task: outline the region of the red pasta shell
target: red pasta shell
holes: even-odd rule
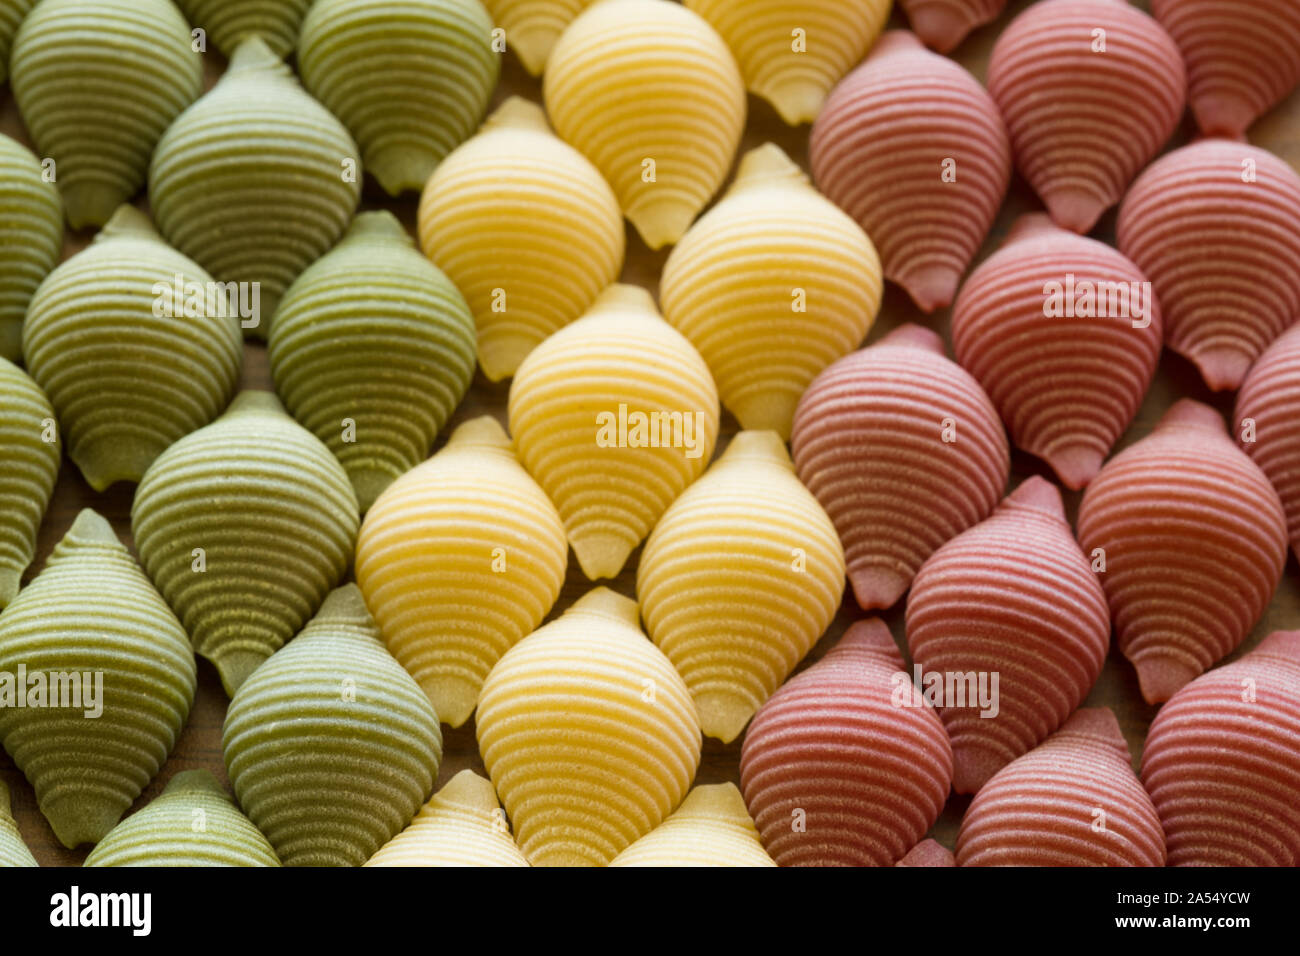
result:
[[[898,867],[956,867],[956,862],[953,853],[933,839],[926,839],[917,845],[894,865]]]
[[[1234,422],[1242,448],[1263,471],[1277,492],[1286,515],[1289,539],[1293,551],[1300,560],[1300,428],[1295,427],[1300,420],[1300,324],[1281,335],[1252,366],[1238,394]]]
[[[1007,0],[901,0],[901,4],[915,33],[930,47],[941,53],[949,53],[959,45],[971,31],[994,20],[1005,6]]]

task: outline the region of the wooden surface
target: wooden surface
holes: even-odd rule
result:
[[[189,721],[166,765],[137,802],[136,809],[155,796],[175,773],[205,767],[227,782],[219,741],[227,701],[212,666],[199,658],[199,689]],[[31,580],[82,507],[93,507],[108,518],[126,545],[131,546],[129,514],[133,487],[120,484],[101,494],[93,492],[66,459],[40,534],[36,558],[23,582]],[[1190,364],[1166,351],[1153,385],[1137,417],[1117,447],[1122,448],[1147,434],[1171,402],[1186,395],[1210,403],[1230,417],[1233,395],[1209,393]],[[1136,768],[1147,729],[1156,709],[1142,702],[1133,670],[1113,646],[1105,667],[1086,704],[1112,707],[1127,737]],[[0,753],[0,776],[10,788],[19,829],[41,865],[77,865],[89,849],[68,850],[58,843],[36,806],[34,792],[6,754]],[[750,97],[750,113],[741,151],[773,141],[806,168],[808,127],[787,128],[766,103]],[[1299,92],[1255,125],[1250,140],[1283,156],[1295,166],[1300,165],[1300,96]],[[1266,615],[1234,658],[1275,629],[1300,627],[1300,571],[1290,556],[1282,581]],[[892,283],[887,289],[882,312],[867,341],[872,343],[900,323],[916,320],[948,335],[948,310],[924,317]],[[465,767],[484,773],[471,722],[456,730],[443,727],[445,751],[437,786]],[[442,436],[464,420],[489,412],[504,422],[508,382],[492,386],[480,373]],[[658,276],[668,251],[650,252],[629,226],[627,260],[621,280],[657,291]],[[995,35],[1030,0],[1014,0],[996,23],[977,32],[956,52],[956,58],[982,79]],[[738,782],[739,740],[727,746],[706,737],[697,783]],[[990,254],[1018,214],[1042,207],[1018,178],[979,259]],[[507,54],[496,102],[513,93],[541,102],[540,81],[530,77]],[[247,344],[241,384],[245,388],[272,388],[264,347],[258,344]],[[391,209],[413,230],[416,202],[414,193],[394,203],[368,180],[362,206]],[[826,634],[801,665],[801,669],[819,658],[851,622],[865,616],[848,598]],[[954,796],[931,834],[951,848],[969,798]],[[563,592],[550,617],[557,615],[591,587],[571,558]],[[18,117],[9,89],[0,100],[0,131],[31,145]],[[1052,475],[1037,460],[1017,452],[1013,460],[1012,485],[1032,474]],[[611,587],[633,597],[637,553]],[[883,616],[906,655],[901,603]],[[67,236],[64,256],[73,254],[90,240],[89,231]],[[724,412],[719,454],[737,427],[733,418]],[[1113,238],[1113,210],[1092,234],[1101,238]],[[208,53],[209,82],[216,79],[223,65],[216,53]],[[1188,120],[1171,145],[1184,143],[1193,130]],[[1066,492],[1066,503],[1072,520],[1080,495]],[[905,25],[896,10],[893,26]]]

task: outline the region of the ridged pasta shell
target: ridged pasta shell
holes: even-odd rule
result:
[[[1300,81],[1300,8],[1291,0],[1151,0],[1150,10],[1179,47],[1187,68],[1190,107],[1203,133],[1239,138],[1254,121],[1282,100]]]
[[[684,0],[685,6],[699,14],[715,28],[736,57],[748,90],[770,102],[784,121],[791,126],[815,120],[833,86],[861,60],[881,32],[890,14],[893,0],[695,0]]]
[[[300,634],[248,677],[230,703],[222,735],[225,761],[238,802],[272,845],[285,866],[360,866],[410,822],[432,791],[443,751],[438,717],[427,697],[384,647],[358,587],[347,584],[333,591]]]
[[[500,57],[492,48],[493,22],[479,0],[315,0],[303,21],[296,61],[306,88],[345,123],[362,149],[364,165],[389,195],[422,189],[439,162],[477,129],[496,87],[500,71]]]
[[[817,187],[858,222],[879,250],[885,277],[899,284],[925,313],[951,304],[960,280],[992,225],[1009,185],[1012,165],[1010,141],[996,106],[979,82],[957,63],[926,50],[912,33],[890,30],[877,44],[870,57],[835,88],[813,127],[810,142],[810,165]]]
[[[792,447],[797,474],[829,514],[844,545],[849,579],[859,606],[865,610],[890,607],[903,595],[920,566],[940,545],[988,516],[1002,496],[1010,471],[1009,447],[996,411],[976,380],[944,356],[942,342],[935,332],[911,324],[900,327],[873,345],[839,360],[818,376],[801,399],[794,420]]]
[[[528,867],[528,863],[511,836],[505,816],[490,782],[472,771],[463,769],[429,800],[406,828],[390,840],[365,863],[366,867]]]
[[[23,841],[15,820],[12,815],[9,792],[3,781],[0,781],[0,869],[35,867],[39,865]]]
[[[117,825],[87,856],[84,865],[88,867],[273,867],[281,865],[269,842],[237,807],[209,770],[190,770],[174,775],[160,795],[140,810]]]
[[[949,53],[957,47],[971,31],[995,20],[1006,5],[1006,0],[899,0],[900,5],[905,12],[912,29],[926,45],[941,53]]]
[[[630,845],[608,864],[612,867],[776,867],[775,863],[763,848],[759,835],[739,790],[731,783],[694,787],[679,808],[656,828]]]
[[[697,714],[687,688],[666,657],[638,630],[636,602],[604,588],[595,588],[577,601],[561,616],[520,641],[501,658],[483,685],[477,716],[477,737],[482,757],[513,824],[521,850],[534,866],[604,865],[663,821],[683,799],[699,765],[702,741]]]
[[[1010,133],[1018,169],[1045,204],[1056,224],[1080,234],[1090,231],[1102,214],[1119,200],[1137,173],[1153,159],[1173,133],[1185,109],[1186,75],[1178,48],[1155,20],[1123,0],[1041,0],[1020,13],[1000,35],[988,63],[987,88],[1002,112]]]
[[[795,405],[817,373],[861,344],[879,313],[883,288],[880,260],[870,240],[855,222],[812,188],[803,172],[776,146],[769,143],[744,155],[727,195],[683,236],[666,261],[659,286],[664,317],[693,343],[709,366],[724,404],[746,429],[772,429],[788,440]]]
[[[44,393],[21,369],[0,357],[0,524],[0,611],[18,594],[21,577],[34,556],[38,530],[52,494],[61,463],[61,446],[53,409]]]
[[[356,498],[344,470],[320,441],[292,420],[270,392],[243,391],[217,421],[179,441],[156,460],[139,484],[132,507],[132,530],[142,564],[186,626],[197,652],[215,664],[227,693],[232,695],[246,677],[299,629],[344,575],[355,543],[359,520]]]
[[[463,291],[476,320],[478,359],[488,379],[495,382],[512,376],[528,353],[546,337],[583,314],[621,271],[625,250],[624,223],[617,199],[594,165],[551,132],[541,107],[513,96],[489,116],[479,133],[454,151],[438,166],[421,196],[418,219],[421,248]]]
[[[1153,163],[1136,181],[1121,205],[1117,227],[1118,247],[1148,275],[1163,309],[1165,344],[1197,365],[1206,383],[1214,390],[1238,388],[1255,358],[1300,315],[1300,178],[1287,162],[1262,149],[1226,140],[1203,140],[1172,152]]]
[[[0,133],[0,220],[6,225],[0,236],[0,359],[16,362],[21,359],[21,327],[30,298],[40,283],[59,261],[63,239],[62,203],[56,185],[45,181],[41,164],[28,149]]]
[[[623,211],[651,250],[676,242],[717,191],[729,171],[743,131],[747,107],[743,77],[724,42],[701,16],[669,0],[603,0],[579,14],[556,42],[546,68],[543,91],[546,108],[558,134],[588,157],[611,185]]]
[[[426,458],[437,435],[465,394],[475,368],[473,319],[461,294],[447,277],[420,254],[398,220],[388,210],[359,214],[338,246],[306,269],[284,294],[268,337],[268,355],[275,386],[291,414],[327,445],[349,474],[363,514],[393,480]]]
[[[818,640],[838,611],[844,586],[845,567],[842,547],[828,515],[797,478],[781,437],[769,431],[737,433],[720,459],[667,509],[647,541],[638,565],[637,592],[648,634],[673,663],[693,695],[704,734],[729,742],[738,736],[759,706],[775,691]]]
[[[1000,768],[1033,748],[1064,723],[1085,699],[1102,669],[1110,643],[1110,617],[1105,593],[1073,536],[1058,489],[1037,475],[1025,481],[984,521],[944,544],[920,567],[908,596],[905,624],[910,655],[922,676],[922,690],[929,693],[933,676],[961,694],[959,699],[944,698],[936,707],[953,743],[955,791],[974,794]]]
[[[502,654],[539,625],[555,603],[565,579],[568,546],[563,523],[553,504],[517,460],[509,438],[494,418],[483,416],[460,425],[440,452],[393,483],[365,516],[356,545],[356,579],[392,653],[429,695],[442,721],[459,728],[474,711],[484,679]]]
[[[1300,630],[1272,633],[1242,659],[1207,672],[1178,691],[1156,714],[1143,751],[1141,774],[1165,829],[1170,866],[1300,866]]]
[[[294,49],[302,22],[313,0],[174,0],[195,26],[205,29],[220,52],[229,57],[241,42],[251,36],[259,36],[274,54],[282,58]]]
[[[362,177],[357,146],[341,123],[302,89],[290,71],[258,36],[241,41],[219,83],[186,110],[167,130],[154,153],[149,175],[149,196],[154,216],[167,240],[222,281],[244,284],[258,295],[260,321],[245,332],[264,338],[281,296],[301,271],[329,250],[342,235],[359,201]]]
[[[956,861],[953,853],[933,839],[926,839],[919,843],[894,865],[898,867],[956,867]]]
[[[50,398],[66,437],[68,454],[92,488],[101,491],[118,481],[138,482],[156,458],[177,440],[212,421],[227,405],[238,383],[242,353],[239,319],[206,272],[194,262],[165,244],[145,215],[131,206],[122,206],[88,247],[59,266],[42,282],[31,300],[23,329],[23,350],[29,372]]]
[[[1115,442],[1131,423],[1152,381],[1162,346],[1162,312],[1151,285],[1139,268],[1107,244],[1059,228],[1044,214],[1029,214],[1017,221],[1003,247],[978,266],[963,285],[952,313],[951,333],[956,360],[980,382],[1002,417],[1016,446],[1046,461],[1066,487],[1078,491],[1098,472]]]
[[[13,40],[24,17],[36,4],[37,0],[0,0],[0,85],[7,80],[7,66]]]
[[[785,684],[758,710],[746,734],[741,753],[741,786],[768,853],[782,866],[888,866],[901,859],[927,832],[943,809],[953,775],[952,751],[941,721],[926,702],[910,698],[911,682],[895,642],[884,624],[876,618],[854,624],[821,660]]]
[[[202,87],[202,57],[192,48],[189,26],[170,0],[43,0],[25,18],[14,40],[10,66],[14,95],[24,122],[42,156],[55,159],[57,182],[71,227],[102,226],[122,203],[130,200],[144,184],[151,154],[171,122],[198,97]]]
[[[507,42],[527,71],[535,77],[542,74],[553,46],[570,22],[595,0],[482,0],[496,25],[505,30]]]
[[[67,848],[99,841],[108,833],[165,762],[188,716],[196,688],[196,662],[181,624],[141,571],[104,518],[86,508],[56,546],[42,571],[0,614],[0,675],[11,675],[14,682],[0,681],[0,735],[5,749],[33,785],[39,806],[57,837]],[[26,692],[26,705],[19,707],[16,700]],[[6,700],[5,684],[15,699]]]
[[[685,338],[659,317],[650,294],[638,287],[613,284],[602,293],[584,317],[553,334],[522,362],[513,381],[508,402],[509,424],[521,461],[556,505],[581,568],[589,579],[615,576],[674,499],[705,470],[718,437],[720,414],[716,388],[703,359]]]
[[[1131,756],[1115,716],[1108,708],[1087,708],[1078,711],[1064,726],[1039,746],[1002,769],[978,791],[963,818],[957,840],[956,859],[959,866],[1164,866],[1166,855],[1164,836],[1153,803],[1131,768]]]
[[[1293,553],[1300,559],[1300,449],[1300,434],[1294,426],[1300,419],[1300,324],[1281,335],[1252,366],[1239,392],[1233,422],[1243,449],[1261,469],[1277,492],[1287,518],[1288,535]]]
[[[1267,608],[1282,573],[1287,547],[1286,524],[1281,502],[1262,471],[1226,434],[1219,414],[1208,406],[1185,398],[1169,408],[1152,433],[1110,460],[1087,488],[1077,514],[1078,541],[1094,563],[1105,561],[1100,577],[1110,605],[1119,647],[1135,668],[1146,702],[1161,703],[1239,645]]]

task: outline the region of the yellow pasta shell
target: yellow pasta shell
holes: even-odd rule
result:
[[[534,76],[541,75],[555,42],[567,26],[592,0],[483,0],[496,25],[505,30],[507,45],[512,48],[527,71]]]
[[[840,606],[845,578],[845,559],[838,536],[826,512],[798,479],[783,442],[773,431],[739,432],[713,467],[670,506],[646,543],[638,568],[637,588],[648,633],[682,675],[695,700],[704,733],[729,742],[737,737],[755,711],[781,684],[824,632]]]
[[[466,296],[477,325],[479,364],[492,382],[513,376],[523,358],[548,335],[580,316],[621,271],[625,249],[624,225],[617,199],[596,168],[585,157],[552,133],[540,106],[512,96],[489,117],[479,133],[446,157],[427,184],[418,210],[421,248]]]
[[[313,0],[176,0],[177,4],[193,24],[206,30],[220,52],[229,57],[241,41],[253,35],[259,36],[277,56],[283,57],[295,47],[300,26]]]
[[[589,157],[613,188],[626,215],[652,250],[677,241],[718,189],[729,170],[744,127],[747,106],[744,82],[728,47],[701,16],[670,0],[603,0],[580,13],[555,44],[545,71],[543,92],[547,111],[559,135]]]
[[[710,367],[723,402],[745,429],[772,429],[788,440],[796,402],[819,372],[859,346],[871,328],[881,305],[883,282],[880,259],[869,238],[853,220],[811,186],[805,174],[776,146],[769,143],[744,155],[733,184],[722,200],[691,227],[669,256],[661,277],[660,296],[665,318],[694,344]]]
[[[733,783],[695,787],[671,816],[656,828],[623,850],[609,865],[613,867],[773,867],[777,866],[762,846],[756,826],[747,809],[741,794]]]
[[[53,408],[44,393],[21,369],[0,357],[0,610],[17,595],[22,575],[33,558],[38,530],[51,496],[61,463],[61,446]]]
[[[568,611],[517,644],[501,658],[484,684],[477,715],[477,734],[481,755],[513,824],[521,850],[534,866],[605,865],[635,840],[654,829],[677,806],[692,782],[701,756],[701,737],[695,709],[684,683],[668,661],[637,627],[637,603],[605,588],[596,588],[577,601]]]
[[[861,60],[882,31],[890,16],[892,0],[684,0],[685,5],[702,16],[718,31],[736,57],[749,90],[770,102],[784,121],[791,125],[814,121],[831,89]]]
[[[0,869],[34,867],[39,865],[23,841],[11,811],[10,795],[7,786],[0,780]]]
[[[393,483],[367,513],[357,541],[356,579],[392,653],[426,691],[443,721],[457,728],[472,715],[484,679],[503,653],[538,626],[558,597],[566,573],[567,545],[563,523],[553,504],[516,459],[509,439],[494,418],[482,417],[460,425],[440,452]]]
[[[505,817],[490,782],[472,771],[462,770],[429,800],[406,829],[394,837],[367,861],[366,867],[525,867],[529,864],[512,839]]]
[[[40,283],[59,260],[63,241],[63,217],[61,200],[56,186],[44,178],[42,165],[30,151],[9,137],[0,133],[0,223],[4,223],[0,235],[0,358],[16,362],[21,359],[21,327],[30,298]]]
[[[529,355],[514,377],[508,401],[509,424],[522,462],[557,506],[581,569],[591,579],[617,576],[629,556],[672,502],[708,465],[718,434],[720,414],[716,388],[703,360],[687,340],[659,317],[650,294],[637,287],[615,284],[604,291],[584,317],[555,333]]]

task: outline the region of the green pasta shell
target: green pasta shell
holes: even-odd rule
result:
[[[150,169],[149,194],[153,214],[167,240],[224,282],[248,283],[258,291],[261,319],[270,320],[281,296],[298,274],[332,247],[349,223],[359,200],[362,174],[356,145],[342,124],[301,87],[290,71],[259,36],[240,42],[221,81],[176,119],[157,146]],[[267,321],[261,321],[245,333],[265,338]]]
[[[202,56],[193,49],[189,25],[170,0],[43,0],[25,17],[14,40],[10,65],[11,82],[21,116],[41,155],[55,159],[57,182],[69,223],[75,228],[103,225],[121,204],[133,197],[144,183],[152,151],[171,122],[199,95],[202,85]]]
[[[167,246],[144,214],[131,206],[121,206],[90,246],[54,269],[33,295],[23,328],[23,350],[29,372],[49,396],[65,434],[69,456],[94,490],[102,491],[118,480],[138,482],[155,458],[174,441],[212,421],[228,403],[239,379],[242,348],[239,320],[210,277],[196,263]]]
[[[40,163],[30,150],[0,133],[0,286],[0,358],[16,361],[21,360],[21,326],[30,299],[39,284],[58,262],[63,243],[63,218],[61,201],[55,184],[45,181]]]
[[[193,770],[176,774],[159,796],[139,811],[119,823],[87,856],[84,865],[90,867],[157,866],[170,867],[279,867],[279,860],[269,842],[237,807],[209,770]]]
[[[346,573],[359,526],[358,502],[344,469],[323,444],[288,415],[272,392],[242,391],[217,421],[183,438],[158,457],[139,484],[132,507],[132,531],[142,563],[191,636],[196,651],[216,665],[227,693],[233,694],[253,670],[294,635]]]
[[[65,847],[97,842],[108,833],[163,765],[186,721],[195,694],[196,672],[194,656],[179,621],[147,579],[104,518],[86,508],[55,548],[43,570],[0,614],[0,735],[5,749],[33,785],[39,807]],[[47,691],[37,696],[39,674]],[[25,690],[24,706],[18,706],[19,690]]]
[[[7,74],[7,66],[13,40],[23,19],[35,4],[37,0],[0,0],[0,83],[6,82]]]
[[[242,686],[229,705],[223,736],[224,759],[239,802],[287,866],[359,866],[409,823],[431,793],[441,758],[439,719],[426,694],[386,650],[357,586],[347,585],[334,591],[302,633],[267,661]]]
[[[269,336],[268,353],[276,388],[291,413],[330,448],[349,475],[363,513],[399,475],[426,459],[433,441],[466,392],[475,370],[476,327],[467,303],[451,281],[416,250],[410,237],[392,213],[381,211],[358,215],[340,245],[303,272],[283,297]]]
[[[193,24],[204,29],[221,52],[229,56],[242,40],[255,35],[260,37],[276,55],[282,58],[294,47],[303,18],[312,0],[177,0],[179,6]]]
[[[500,75],[500,55],[492,50],[492,19],[478,0],[316,0],[304,21],[298,45],[298,65],[305,87],[345,123],[361,146],[366,167],[390,195],[421,189],[439,162],[479,127]]]
[[[33,558],[38,530],[51,496],[60,466],[61,447],[53,408],[43,392],[21,369],[0,357],[0,609],[6,607],[18,592],[21,577]]]
[[[9,791],[4,783],[0,780],[0,869],[6,868],[37,867],[37,862],[23,841],[15,820],[12,815]]]

